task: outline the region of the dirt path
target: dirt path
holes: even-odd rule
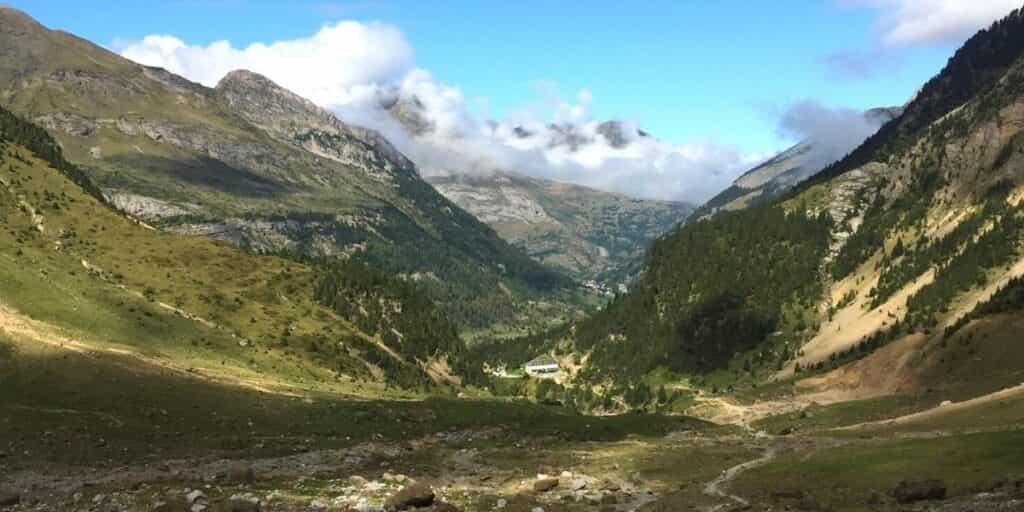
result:
[[[726,470],[717,478],[706,484],[703,489],[704,494],[717,499],[727,500],[727,503],[722,503],[703,509],[707,512],[716,512],[725,509],[731,505],[737,505],[741,507],[750,507],[749,501],[742,497],[729,493],[725,488],[740,474],[755,467],[768,463],[777,456],[777,447],[773,445],[768,447],[760,457],[741,463]]]

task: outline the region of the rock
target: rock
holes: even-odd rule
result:
[[[621,488],[620,484],[612,480],[604,481],[603,489],[609,491],[615,492],[620,490]]]
[[[234,464],[227,471],[227,481],[234,484],[249,484],[254,483],[256,479],[254,471],[252,467],[246,464]]]
[[[559,486],[559,480],[556,478],[542,478],[535,481],[533,485],[533,490],[536,492],[547,492]]]
[[[945,499],[947,491],[946,485],[942,480],[936,479],[916,481],[901,481],[896,488],[892,490],[892,495],[899,504],[907,504],[927,500],[941,500]]]
[[[228,510],[231,512],[260,512],[261,508],[260,501],[254,496],[250,494],[235,494],[230,497],[228,501]]]
[[[504,509],[507,505],[507,500],[503,498],[497,500],[495,507],[497,509]]]
[[[189,508],[190,512],[205,512],[208,508],[208,506],[204,503],[200,502],[194,504]]]
[[[198,490],[194,490],[185,494],[186,501],[190,506],[200,501],[204,501],[208,498],[202,491]]]
[[[570,483],[570,489],[573,491],[578,491],[587,488],[587,481],[582,478],[575,478]]]
[[[21,499],[20,494],[16,492],[9,490],[0,489],[0,507],[5,507],[17,505],[20,503]]]
[[[385,510],[407,510],[411,508],[420,508],[427,507],[434,503],[435,494],[432,488],[426,484],[416,483],[405,487],[390,497],[385,502]]]
[[[93,498],[92,502],[97,505],[101,504],[102,503],[106,500],[106,496],[103,494],[98,494],[93,497]]]

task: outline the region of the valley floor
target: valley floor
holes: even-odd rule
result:
[[[1024,510],[1024,388],[1017,386],[950,404],[936,396],[895,395],[821,405],[789,390],[754,398],[701,396],[694,412],[715,422],[683,416],[629,414],[596,418],[523,401],[426,396],[339,384],[335,387],[295,388],[195,370],[167,359],[93,343],[5,307],[0,346],[0,509],[15,511],[82,510],[109,511],[384,510],[388,500],[418,481],[436,493],[433,507],[423,510],[507,511],[850,510]],[[944,499],[910,504],[900,483],[941,487]]]

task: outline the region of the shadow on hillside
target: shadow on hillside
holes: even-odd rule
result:
[[[599,418],[578,415],[559,408],[520,403],[432,398],[412,401],[364,400],[335,396],[316,396],[309,400],[218,384],[160,368],[144,366],[131,357],[97,356],[66,352],[48,356],[28,356],[15,349],[0,377],[0,443],[15,459],[27,451],[33,460],[83,464],[104,460],[133,463],[148,457],[183,457],[218,454],[230,458],[274,455],[304,450],[338,448],[369,440],[400,442],[437,432],[498,427],[510,443],[528,436],[581,441],[612,441],[632,435],[663,435],[673,431],[703,428],[708,425],[692,418],[632,415]]]
[[[120,155],[110,159],[114,164],[128,172],[143,172],[166,177],[192,185],[213,189],[220,192],[243,197],[273,197],[288,191],[285,185],[247,170],[230,166],[219,160],[206,157],[189,160],[179,160],[147,155]]]

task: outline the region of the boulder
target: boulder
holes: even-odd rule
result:
[[[587,488],[587,481],[582,478],[575,478],[570,483],[570,489],[573,491],[578,491]]]
[[[535,481],[533,485],[533,490],[536,492],[547,492],[552,490],[559,486],[559,479],[555,478],[542,478]]]
[[[389,511],[400,511],[407,510],[411,508],[423,508],[431,506],[434,502],[435,498],[435,494],[432,488],[425,484],[419,483],[415,483],[400,490],[385,501],[385,509]]]
[[[230,497],[227,503],[228,507],[227,507],[230,512],[260,512],[261,508],[260,501],[254,496],[246,494],[237,494]]]
[[[200,490],[194,490],[186,493],[185,497],[187,504],[192,505],[196,503],[201,501],[205,501],[208,497]]]
[[[930,480],[912,481],[901,481],[896,488],[892,489],[892,496],[899,504],[906,504],[928,500],[941,500],[945,499],[947,491],[946,485],[942,480],[936,479],[928,479]]]
[[[227,471],[227,479],[229,483],[236,484],[249,484],[254,483],[256,478],[254,470],[250,465],[238,463],[240,464],[233,464]]]

